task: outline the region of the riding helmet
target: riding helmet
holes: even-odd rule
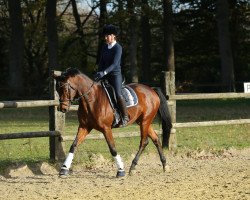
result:
[[[111,35],[112,34],[117,36],[118,35],[118,31],[117,27],[111,24],[107,25],[105,25],[103,29],[103,35]]]

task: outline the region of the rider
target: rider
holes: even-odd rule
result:
[[[118,31],[115,25],[109,24],[111,25],[105,25],[103,29],[103,34],[105,38],[106,44],[103,45],[101,53],[101,57],[98,66],[98,71],[95,75],[93,80],[98,81],[103,78],[107,79],[110,84],[114,87],[115,92],[117,101],[122,117],[122,121],[121,126],[126,126],[129,120],[125,101],[121,93],[122,85],[121,61],[122,52],[122,48],[120,44],[116,41],[116,36],[118,35]]]

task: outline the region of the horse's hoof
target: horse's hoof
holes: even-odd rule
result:
[[[59,174],[60,177],[63,178],[69,175],[69,169],[62,167]]]
[[[118,178],[126,176],[125,175],[125,171],[123,170],[118,170],[117,173],[116,177]]]

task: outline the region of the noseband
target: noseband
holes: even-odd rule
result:
[[[62,100],[61,101],[61,97],[59,100],[60,104],[70,107],[71,103],[75,100],[71,98],[71,89],[76,90],[75,88],[70,85],[71,84],[67,82],[65,83],[58,87],[61,87],[59,88],[66,86],[67,86],[68,96],[70,98]],[[69,104],[65,104],[64,102],[69,102]]]

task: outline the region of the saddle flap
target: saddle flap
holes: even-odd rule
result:
[[[119,123],[121,119],[120,112],[117,105],[117,101],[114,88],[109,84],[107,80],[103,80],[102,82],[101,80],[101,84],[104,89],[109,100],[111,106],[114,111],[114,120],[112,126],[113,127],[115,128],[119,126]],[[138,103],[138,98],[135,92],[131,87],[127,86],[123,87],[122,88],[122,95],[125,101],[127,109],[129,107],[136,106]]]
[[[138,104],[138,98],[135,92],[132,88],[127,85],[123,87],[122,88],[122,95],[126,103],[126,107],[130,107],[135,106]],[[111,105],[114,110],[116,107],[117,101],[114,89],[108,82],[108,81],[103,80],[105,81],[101,81],[101,83],[107,95]]]

